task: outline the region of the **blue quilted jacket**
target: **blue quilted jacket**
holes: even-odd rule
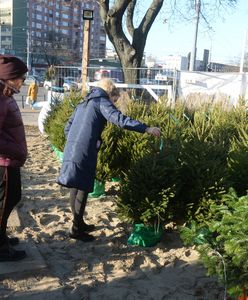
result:
[[[110,100],[108,95],[102,88],[94,88],[77,107],[68,122],[65,128],[65,134],[67,137],[67,141],[64,150],[64,156],[62,165],[57,182],[61,185],[71,188],[76,188],[88,192],[93,191],[96,168],[97,160],[97,144],[101,137],[102,132],[107,122],[108,121],[122,128],[142,133],[144,133],[147,127],[147,125],[122,114]]]

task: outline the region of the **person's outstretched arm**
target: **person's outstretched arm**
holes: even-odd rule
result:
[[[145,124],[137,120],[135,120],[121,113],[115,106],[111,101],[105,98],[101,98],[100,103],[100,108],[101,112],[107,121],[108,121],[120,127],[128,130],[135,131],[140,133],[144,133],[146,132],[149,134],[156,136],[160,136],[160,129],[156,127],[149,127]]]

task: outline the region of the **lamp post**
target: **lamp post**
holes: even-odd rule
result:
[[[84,37],[82,53],[82,94],[87,89],[88,69],[89,62],[90,46],[90,28],[91,22],[93,19],[93,10],[83,10],[84,30]]]

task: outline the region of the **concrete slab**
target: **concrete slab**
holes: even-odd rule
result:
[[[20,261],[14,262],[0,262],[0,280],[13,277],[14,278],[22,278],[27,276],[31,276],[35,275],[42,274],[46,271],[48,271],[48,268],[43,258],[35,245],[32,241],[27,241],[29,242],[21,242],[18,246],[14,246],[16,250],[25,250],[27,254],[26,258]]]

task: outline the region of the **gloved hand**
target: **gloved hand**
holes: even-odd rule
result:
[[[159,128],[157,127],[147,127],[146,132],[151,135],[158,137],[160,136],[161,132]]]

